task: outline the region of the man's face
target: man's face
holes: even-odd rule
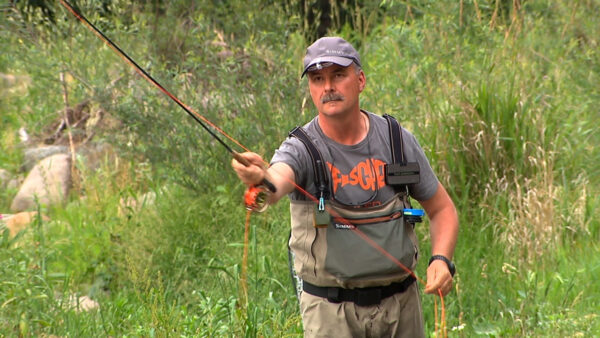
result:
[[[365,75],[361,69],[357,74],[354,64],[344,67],[334,64],[328,67],[312,71],[308,73],[308,80],[310,93],[313,101],[319,113],[331,117],[346,115],[353,111],[359,109],[359,95],[364,88],[366,81]]]

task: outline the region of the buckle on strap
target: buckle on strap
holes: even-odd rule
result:
[[[369,288],[367,289],[363,289],[357,290],[354,299],[354,304],[361,306],[368,306],[380,304],[382,299],[382,288]]]
[[[340,293],[341,289],[336,287],[328,287],[327,290],[327,297],[326,297],[329,302],[335,303],[339,303],[343,301],[340,296],[341,296]]]

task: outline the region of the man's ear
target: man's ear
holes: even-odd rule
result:
[[[359,75],[359,90],[361,93],[364,89],[366,85],[366,76],[361,68]]]

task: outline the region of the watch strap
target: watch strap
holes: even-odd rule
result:
[[[442,255],[432,255],[430,259],[428,265],[429,266],[435,260],[440,260],[446,263],[451,274],[453,277],[456,271],[455,265],[446,257]]]

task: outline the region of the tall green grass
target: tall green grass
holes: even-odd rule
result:
[[[600,278],[600,211],[599,90],[598,26],[593,15],[600,7],[597,1],[524,2],[488,1],[434,2],[420,1],[389,11],[380,22],[369,22],[364,31],[352,32],[346,25],[338,32],[359,45],[368,84],[361,98],[363,109],[395,115],[419,140],[459,209],[461,230],[455,258],[458,268],[455,291],[445,299],[450,336],[595,336],[600,330],[595,301],[600,297],[600,286],[589,282]],[[64,206],[40,209],[50,220],[39,220],[15,239],[0,238],[0,336],[301,336],[301,321],[287,266],[288,205],[284,201],[251,219],[247,304],[241,303],[240,280],[244,231],[243,188],[229,168],[229,156],[174,104],[132,72],[114,53],[76,22],[61,16],[54,34],[10,20],[0,24],[0,73],[29,76],[25,91],[0,93],[0,166],[17,175],[23,155],[16,131],[24,125],[34,136],[63,109],[59,72],[66,71],[72,104],[86,99],[122,121],[120,131],[98,132],[96,140],[111,141],[119,155],[105,157],[99,170],[91,172],[80,163],[81,183]],[[306,46],[298,17],[289,27],[279,7],[259,6],[261,13],[240,2],[231,8],[174,6],[161,18],[143,6],[121,7],[110,23],[100,12],[89,11],[91,21],[101,22],[108,35],[177,96],[254,151],[269,157],[291,128],[310,120],[315,113],[302,80],[300,62]],[[88,295],[101,303],[98,310],[82,313],[64,305],[71,295]],[[433,296],[422,296],[428,334],[434,331]],[[423,258],[429,251],[427,223],[418,227]],[[6,213],[15,191],[0,191],[0,212]],[[157,197],[136,206],[124,206],[122,200],[137,199],[149,192]],[[210,10],[237,15],[208,17]],[[417,274],[425,277],[425,264],[419,263]]]

